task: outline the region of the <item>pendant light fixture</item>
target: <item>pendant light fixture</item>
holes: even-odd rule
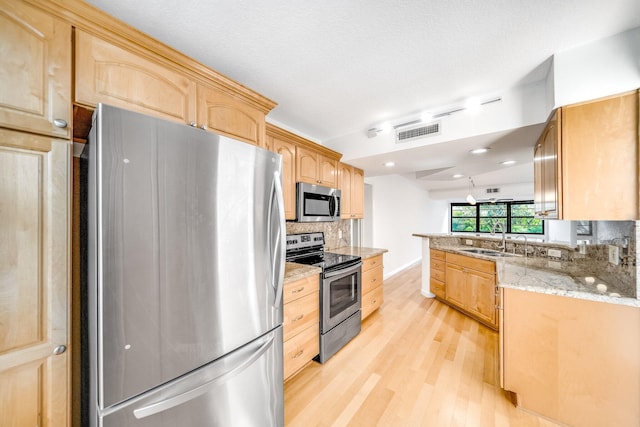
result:
[[[475,186],[471,177],[469,177],[469,192],[467,196],[466,195],[466,200],[470,205],[474,205],[476,204],[476,200],[472,194],[472,189],[476,187]]]

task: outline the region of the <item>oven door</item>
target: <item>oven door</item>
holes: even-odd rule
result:
[[[322,300],[321,313],[322,317],[321,328],[321,333],[326,333],[353,314],[360,310],[362,289],[361,271],[362,261],[355,265],[339,270],[324,273],[322,287]]]

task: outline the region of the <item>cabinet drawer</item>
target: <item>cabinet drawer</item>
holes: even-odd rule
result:
[[[383,265],[383,263],[382,254],[374,257],[368,258],[363,260],[363,264],[362,269],[363,272]]]
[[[284,353],[284,378],[286,379],[298,371],[311,361],[315,356],[319,354],[319,330],[318,325],[312,325],[284,343],[283,349]]]
[[[431,292],[440,298],[444,299],[445,297],[445,283],[441,281],[431,278],[430,281],[430,288]]]
[[[446,274],[445,276],[445,271],[435,270],[432,269],[430,273],[431,278],[443,282],[445,281]]]
[[[433,272],[433,270],[444,271],[445,269],[445,260],[431,259],[430,263],[430,267]]]
[[[451,253],[446,253],[446,260],[447,264],[449,263],[456,264],[463,267],[487,273],[494,274],[495,272],[495,262],[476,258],[468,256],[455,254]]]
[[[383,268],[380,264],[380,266],[363,272],[362,277],[362,291],[363,295],[377,287],[381,286],[383,282]]]
[[[284,337],[285,341],[294,336],[314,323],[318,327],[319,319],[319,293],[313,293],[300,298],[284,305],[283,323]]]
[[[430,251],[430,255],[431,259],[445,260],[445,252],[443,251],[432,249]]]
[[[362,318],[363,320],[371,314],[375,310],[381,306],[384,300],[383,297],[383,288],[384,287],[380,286],[363,295],[362,304]]]
[[[286,304],[297,299],[313,293],[318,293],[319,287],[319,275],[314,274],[305,278],[285,284],[283,290],[283,302]]]

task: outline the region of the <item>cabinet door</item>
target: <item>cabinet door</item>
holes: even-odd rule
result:
[[[218,89],[200,84],[197,90],[198,107],[197,108],[198,124],[214,131],[261,147],[265,147],[265,114],[233,96]]]
[[[462,308],[465,308],[466,294],[467,293],[466,286],[466,275],[462,267],[454,264],[446,263],[446,300]]]
[[[64,138],[70,138],[69,125],[71,121],[71,27],[19,1],[0,0],[0,84],[0,126]]]
[[[0,129],[0,237],[0,426],[64,426],[68,424],[69,351],[60,346],[69,346],[68,326],[69,322],[69,217],[71,144],[67,141]],[[55,347],[60,354],[54,355]]]
[[[282,155],[282,179],[285,214],[285,219],[290,220],[294,220],[296,216],[295,208],[296,206],[296,184],[295,177],[296,145],[275,137],[269,137],[272,144],[272,151]]]
[[[560,132],[558,117],[560,113],[556,112],[552,117],[547,126],[542,137],[542,147],[543,199],[543,214],[545,218],[558,218],[560,215],[559,206],[560,198],[559,200],[560,193],[558,167]]]
[[[320,183],[321,184],[328,187],[338,187],[338,182],[337,177],[338,163],[337,161],[321,155],[318,155],[318,175]]]
[[[341,191],[341,198],[340,202],[341,216],[342,219],[350,219],[352,214],[351,210],[352,180],[353,168],[349,165],[343,163],[339,163],[339,187]]]
[[[351,212],[353,218],[364,218],[364,171],[360,169],[354,167],[353,169],[351,191]]]
[[[555,218],[559,217],[560,188],[559,184],[558,161],[560,133],[559,134],[560,125],[559,120],[560,110],[556,110],[547,124],[534,149],[534,197],[535,211],[536,215],[546,219]]]
[[[638,220],[638,133],[639,127],[638,91],[591,102],[562,108],[562,181],[564,209],[563,213],[564,219],[587,220]]]
[[[496,292],[494,275],[471,270],[467,270],[467,276],[466,280],[467,288],[467,299],[465,307],[470,313],[484,320],[492,325],[497,326]]]
[[[302,147],[298,146],[296,152],[296,180],[299,182],[304,182],[312,184],[319,184],[318,171],[318,154],[315,152]]]
[[[160,63],[152,61],[80,30],[76,29],[75,45],[76,57],[75,102],[93,107],[100,102],[183,123],[195,122],[196,84],[185,75]]]

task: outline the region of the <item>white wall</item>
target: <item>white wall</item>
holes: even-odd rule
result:
[[[555,54],[553,61],[553,86],[555,102],[555,107],[581,102],[640,88],[640,27],[619,34],[584,46]]]
[[[365,178],[366,183],[372,185],[372,207],[374,214],[372,218],[372,246],[378,248],[386,248],[389,252],[384,255],[384,276],[388,277],[421,260],[421,238],[411,236],[415,233],[435,233],[446,232],[448,206],[445,201],[435,201],[430,199],[427,192],[415,184],[414,180],[407,179],[398,175]]]

